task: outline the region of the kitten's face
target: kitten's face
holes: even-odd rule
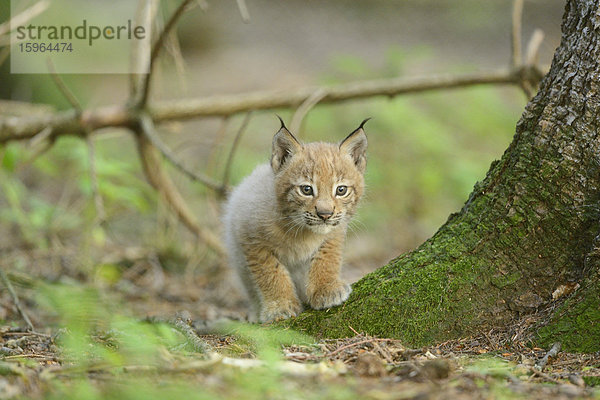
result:
[[[283,126],[273,140],[273,156],[271,162],[275,175],[275,186],[280,214],[283,219],[282,227],[290,232],[303,228],[319,234],[326,234],[337,227],[345,225],[356,210],[357,204],[363,193],[364,187],[363,175],[366,164],[366,137],[361,126],[340,144],[326,143],[316,143],[300,144]]]

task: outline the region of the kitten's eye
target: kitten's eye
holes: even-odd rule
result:
[[[307,196],[312,196],[313,194],[313,190],[312,186],[308,185],[301,185],[300,188],[301,193]]]
[[[348,191],[348,187],[344,185],[341,185],[336,188],[336,195],[338,196],[342,196],[346,195],[347,191]]]

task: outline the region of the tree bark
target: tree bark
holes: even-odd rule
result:
[[[356,283],[352,295],[344,305],[327,311],[308,311],[289,323],[291,327],[329,337],[352,335],[351,328],[374,335],[399,338],[411,345],[421,345],[472,334],[495,327],[504,327],[527,314],[546,309],[548,317],[536,326],[538,342],[561,341],[567,350],[600,351],[600,202],[600,138],[598,133],[600,104],[600,17],[599,0],[568,0],[563,18],[561,44],[557,49],[549,72],[542,82],[539,92],[526,107],[517,125],[514,139],[500,160],[492,164],[484,180],[477,183],[461,211],[451,215],[435,235],[412,252],[398,257]],[[579,286],[573,294],[554,300],[562,288],[573,288]]]

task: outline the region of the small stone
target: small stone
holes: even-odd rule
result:
[[[579,387],[585,387],[585,382],[581,376],[582,375],[580,375],[576,373],[572,373],[574,374],[570,374],[568,377],[569,382]]]
[[[362,376],[377,377],[385,375],[386,371],[385,364],[379,357],[372,353],[366,352],[358,356],[356,361],[354,365],[354,370],[356,374]]]
[[[422,373],[429,378],[435,380],[444,379],[448,377],[452,369],[450,362],[444,359],[437,359],[424,362],[423,366],[421,368]]]

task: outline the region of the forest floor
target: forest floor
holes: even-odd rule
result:
[[[32,270],[30,274],[8,273],[24,312],[31,318],[35,331],[28,330],[22,315],[15,306],[15,298],[6,289],[0,292],[0,354],[0,398],[146,398],[229,398],[426,399],[448,398],[457,399],[535,398],[543,399],[600,398],[600,354],[574,354],[558,351],[548,357],[549,349],[530,347],[523,333],[528,321],[522,321],[503,331],[493,330],[479,336],[455,340],[424,348],[410,348],[394,339],[372,337],[359,332],[352,337],[341,339],[316,339],[299,336],[280,338],[286,334],[274,332],[272,338],[260,336],[267,328],[238,323],[234,328],[210,328],[210,320],[243,320],[243,302],[232,292],[226,292],[201,274],[163,269],[156,258],[143,257],[123,270],[108,286],[97,273],[94,282],[78,282],[74,270],[68,271],[68,263],[62,263],[63,270]],[[86,316],[78,312],[92,307],[82,299],[73,300],[72,309],[46,307],[39,297],[41,282],[53,281],[52,274],[60,277],[56,292],[67,286],[93,287],[101,296],[118,296],[119,313],[148,325],[168,321],[164,326],[179,334],[180,345],[151,345],[160,349],[151,359],[141,359],[127,352],[126,337],[118,331],[129,329],[94,321],[94,328],[85,332],[86,338],[82,358],[74,357],[72,340],[77,337],[77,323],[65,321],[60,312],[75,313],[75,321]],[[146,334],[132,333],[136,341]],[[168,391],[176,385],[183,391]],[[108,353],[97,352],[97,344]],[[193,395],[187,396],[185,390],[194,390]]]

